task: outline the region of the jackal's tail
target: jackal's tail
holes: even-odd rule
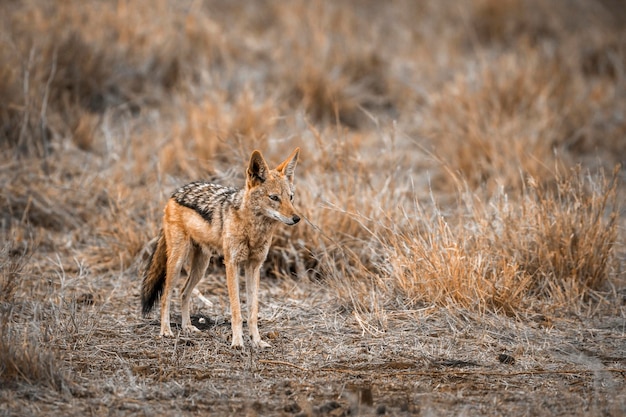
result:
[[[150,257],[146,268],[144,274],[142,285],[141,294],[142,313],[145,317],[151,310],[156,302],[162,294],[166,278],[166,264],[167,260],[166,241],[162,230],[161,229],[156,246]]]

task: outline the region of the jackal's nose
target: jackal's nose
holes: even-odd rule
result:
[[[298,215],[294,215],[292,218],[293,224],[295,224],[299,222],[300,221],[300,217]]]

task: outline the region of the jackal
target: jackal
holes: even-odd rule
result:
[[[252,153],[247,167],[245,188],[238,189],[205,182],[192,182],[176,190],[168,201],[164,210],[163,223],[155,249],[151,256],[144,274],[141,293],[142,311],[145,316],[151,311],[157,299],[161,298],[161,336],[173,336],[170,324],[170,304],[173,285],[186,261],[190,260],[189,273],[181,294],[182,330],[195,332],[200,331],[190,323],[189,302],[194,288],[204,275],[212,255],[223,254],[232,318],[232,346],[243,348],[242,325],[239,291],[239,276],[240,266],[245,272],[249,331],[254,345],[258,347],[270,347],[260,337],[258,329],[258,293],[261,267],[268,253],[274,231],[279,222],[293,226],[301,220],[293,206],[294,190],[293,181],[300,148],[296,148],[286,160],[271,170],[260,152],[256,150]]]

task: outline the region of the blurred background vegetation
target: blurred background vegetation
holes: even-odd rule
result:
[[[295,145],[303,148],[297,183],[297,205],[307,221],[297,228],[281,230],[265,269],[265,275],[328,280],[344,303],[370,311],[431,304],[515,314],[552,308],[579,308],[619,291],[624,264],[623,167],[626,144],[626,12],[622,2],[609,0],[358,1],[76,1],[53,2],[33,0],[0,4],[0,207],[5,259],[24,260],[19,273],[3,272],[4,285],[14,285],[4,301],[36,296],[47,299],[52,289],[39,278],[55,269],[41,260],[55,258],[68,270],[88,271],[86,280],[109,280],[114,271],[135,276],[143,246],[158,233],[162,206],[174,188],[193,179],[211,179],[239,187],[246,158],[256,147],[275,163]]]

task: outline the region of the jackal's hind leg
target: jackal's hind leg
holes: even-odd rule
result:
[[[166,237],[168,244],[172,246],[168,248],[168,252],[166,270],[166,277],[165,284],[161,300],[161,325],[160,336],[165,337],[174,337],[170,324],[170,309],[172,290],[180,274],[183,264],[188,256],[190,243],[184,236],[177,236],[176,230],[166,232]],[[179,244],[172,244],[169,242],[176,242]]]
[[[194,245],[191,251],[191,261],[190,272],[182,291],[181,296],[182,330],[189,332],[200,332],[200,330],[191,324],[189,308],[190,300],[192,294],[196,286],[204,275],[208,266],[211,256],[207,251],[200,246]]]

